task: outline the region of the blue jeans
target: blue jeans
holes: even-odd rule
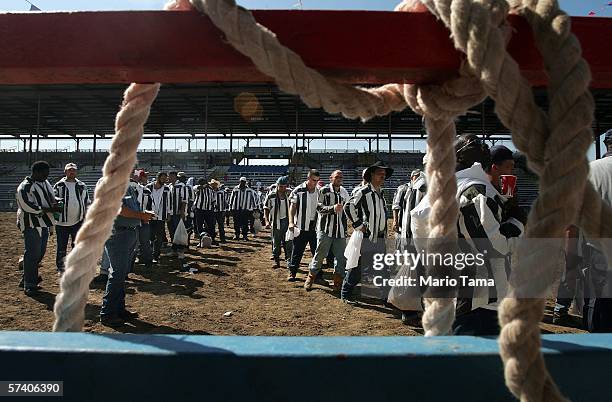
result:
[[[293,243],[292,241],[285,241],[285,237],[288,227],[288,218],[280,219],[280,227],[272,230],[272,254],[276,261],[280,261],[281,248],[284,249],[285,260],[289,261],[292,255]]]
[[[102,259],[100,269],[100,274],[107,275],[109,274],[110,266],[111,266],[107,251],[106,250],[106,245],[104,249],[103,248]]]
[[[334,273],[343,277],[345,276],[346,258],[344,254],[347,242],[345,238],[332,238],[320,230],[317,234],[317,246],[315,254],[310,265],[310,273],[314,275],[318,274],[321,269],[323,259],[328,258],[331,251],[335,257]]]
[[[298,270],[307,244],[309,244],[313,256],[316,249],[316,231],[314,230],[300,232],[299,236],[293,240],[293,246],[290,263],[288,265],[290,272],[295,275]]]
[[[137,228],[114,228],[111,236],[107,241],[105,247],[107,253],[111,264],[105,293],[103,297],[102,306],[100,316],[116,316],[125,309],[125,279],[130,270],[132,261],[130,257],[134,251],[137,243]]]
[[[38,284],[38,265],[44,256],[45,255],[49,232],[49,228],[42,228],[40,235],[37,228],[26,228],[23,233],[24,241],[24,250],[23,271],[24,289],[35,289]]]
[[[67,248],[69,239],[71,240],[71,248],[74,248],[74,243],[78,232],[82,225],[82,221],[74,225],[70,226],[63,226],[57,225],[55,226],[56,232],[56,239],[57,243],[56,254],[56,265],[58,273],[64,271],[65,262],[64,260],[66,256],[67,252]]]
[[[361,247],[361,256],[357,266],[347,271],[342,285],[341,294],[341,299],[348,299],[352,297],[353,290],[361,281],[362,273],[372,276],[373,274],[379,275],[384,279],[389,278],[389,272],[388,267],[384,267],[381,271],[375,271],[373,268],[374,254],[386,254],[385,238],[379,238],[373,241],[368,238],[364,238]],[[390,289],[387,287],[380,287],[378,290],[380,300],[386,301],[388,293]]]

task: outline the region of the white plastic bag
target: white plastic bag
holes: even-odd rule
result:
[[[262,230],[262,225],[259,219],[260,218],[256,218],[253,224],[253,229],[256,235],[258,233]]]
[[[403,265],[398,271],[395,277],[397,285],[394,285],[391,289],[388,296],[388,302],[390,303],[400,310],[409,311],[423,311],[421,301],[420,289],[418,285],[418,274],[416,269],[411,270],[412,266],[408,265]],[[416,286],[408,286],[408,278],[415,278]],[[400,280],[403,276],[404,278],[404,285]]]
[[[173,240],[173,244],[176,245],[184,246],[188,246],[189,238],[183,219],[181,219],[178,224],[174,234]]]
[[[285,241],[292,241],[300,235],[300,230],[298,227],[294,227],[293,231],[292,232],[289,228],[287,231],[285,237]]]
[[[361,253],[361,245],[363,238],[363,232],[360,230],[354,230],[347,244],[344,254],[347,260],[346,265],[346,269],[351,269],[357,266]]]

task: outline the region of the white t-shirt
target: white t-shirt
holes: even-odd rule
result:
[[[164,190],[163,186],[158,189],[156,189],[154,185],[151,192],[151,195],[153,203],[153,211],[154,211],[156,215],[156,219],[161,219],[159,218],[163,216],[162,213],[163,208],[162,207],[162,198]]]
[[[65,184],[67,193],[68,203],[66,206],[67,214],[66,218],[66,222],[57,222],[56,224],[60,226],[72,226],[78,223],[80,219],[79,203],[77,198],[76,191],[76,182],[71,182],[65,181]]]
[[[311,221],[316,219],[317,215],[318,196],[318,192],[316,191],[311,192],[308,192],[307,197],[307,217],[306,222]]]
[[[281,200],[278,213],[278,219],[280,220],[284,219],[288,217],[287,212],[287,204],[285,201],[285,199],[281,199]]]

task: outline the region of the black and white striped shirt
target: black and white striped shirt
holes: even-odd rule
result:
[[[334,238],[345,238],[347,229],[347,219],[343,209],[339,214],[335,210],[335,205],[338,204],[344,205],[350,196],[344,187],[340,186],[337,192],[331,183],[320,189],[318,206],[319,218],[317,227],[317,231],[322,231],[328,236]]]
[[[393,198],[392,209],[394,211],[398,210],[398,214],[397,223],[400,228],[401,228],[403,220],[404,211],[409,193],[410,193],[411,185],[410,183],[406,183],[399,186],[396,191]]]
[[[306,181],[296,187],[291,193],[290,200],[296,207],[296,213],[293,224],[300,229],[300,231],[316,230],[317,209],[319,197],[319,189],[315,188],[313,192],[311,193],[307,190]],[[309,196],[311,201],[309,203]]]
[[[222,189],[219,189],[214,192],[215,198],[214,212],[223,212],[228,211],[229,207],[229,199],[228,199],[226,191]]]
[[[289,193],[285,192],[283,199],[276,191],[269,192],[264,201],[264,209],[269,209],[269,219],[271,223],[273,230],[280,230],[280,220],[288,218],[289,208]]]
[[[215,190],[207,184],[203,185],[199,185],[194,188],[195,198],[193,206],[194,210],[195,209],[206,211],[211,211],[215,210],[215,205],[217,201]]]
[[[44,213],[41,208],[50,208],[55,201],[53,188],[47,180],[43,182],[38,182],[27,176],[22,183],[18,186],[16,194],[16,201],[18,206],[17,217],[17,226],[22,232],[29,228],[37,228],[52,227],[54,224],[54,219],[52,213]]]
[[[185,211],[188,215],[189,211],[188,208],[193,196],[193,190],[189,186],[184,183],[178,181],[173,184],[170,187],[172,194],[172,203],[173,201],[172,210],[174,215],[180,215],[181,211]],[[184,204],[188,205],[185,207],[182,205]]]
[[[89,193],[86,184],[76,178],[74,183],[74,191],[71,191],[70,186],[64,177],[54,185],[54,192],[55,196],[63,200],[63,204],[64,206],[60,216],[56,223],[61,226],[73,225],[83,220],[85,217],[87,207],[90,203]],[[76,222],[69,222],[69,217],[76,216]],[[75,213],[70,209],[75,205],[79,210]],[[73,196],[77,203],[73,203]]]
[[[386,209],[386,203],[384,197],[383,191],[377,192],[370,183],[366,185],[359,187],[349,199],[345,205],[345,211],[353,226],[357,231],[365,223],[369,232],[369,238],[374,241],[379,237],[386,235],[387,228]]]
[[[155,186],[155,182],[149,184],[145,187],[150,191],[151,201],[151,210],[155,212],[156,215],[154,219],[163,221],[167,220],[169,216],[173,214],[172,192],[169,186],[164,185],[159,189],[156,190]],[[158,192],[161,191],[161,194]]]
[[[144,186],[139,183],[134,182],[130,182],[130,185],[135,187],[138,194],[138,204],[139,202],[141,212],[153,210],[153,203],[150,189]]]
[[[249,187],[245,187],[241,190],[240,186],[236,186],[233,190],[230,200],[230,209],[233,211],[245,210],[252,211],[256,208],[257,204],[256,195],[255,191]]]

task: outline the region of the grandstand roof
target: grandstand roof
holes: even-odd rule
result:
[[[424,139],[421,117],[408,110],[382,118],[376,118],[366,123],[328,114],[319,109],[308,109],[297,97],[283,93],[273,84],[244,84],[210,83],[206,84],[165,84],[153,106],[151,114],[145,128],[145,138],[205,138],[250,138],[275,139],[304,138],[344,139],[359,138],[383,139],[390,135],[395,139]],[[114,120],[126,85],[63,85],[0,85],[0,138],[28,138],[39,131],[42,138],[54,139],[69,138],[93,138],[94,133],[99,137],[111,137],[114,133]],[[487,100],[457,120],[457,131],[488,135],[492,138],[508,138],[509,132],[496,118],[493,101]],[[596,105],[595,133],[600,134],[612,127],[612,92],[608,90],[594,90]],[[536,89],[536,97],[539,104],[546,105],[546,92]]]

